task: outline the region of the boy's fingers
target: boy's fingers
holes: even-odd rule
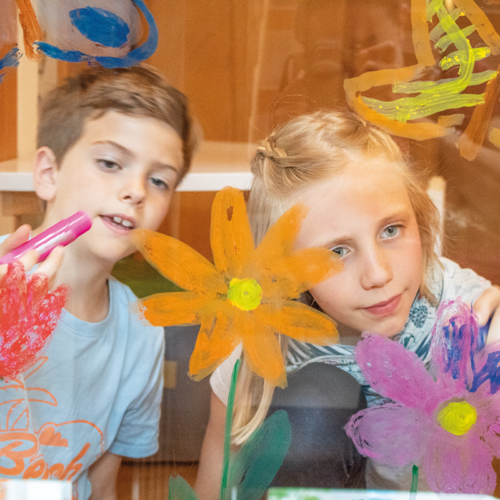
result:
[[[0,258],[21,245],[27,241],[28,241],[30,235],[31,227],[26,224],[21,226],[13,233],[8,236],[0,245]]]
[[[36,272],[39,273],[43,273],[47,275],[49,279],[49,284],[53,280],[62,262],[64,254],[64,247],[57,247],[53,250],[52,250],[48,258],[44,262],[40,264]]]
[[[18,262],[21,262],[24,266],[26,272],[28,272],[38,263],[39,255],[36,251],[32,249],[27,252],[21,257],[18,260]]]
[[[478,318],[478,322],[480,326],[484,326],[488,321],[493,312],[498,310],[498,308],[500,305],[500,290],[497,286],[493,286],[486,290],[475,302],[473,306],[473,310]],[[496,321],[500,321],[500,319]]]

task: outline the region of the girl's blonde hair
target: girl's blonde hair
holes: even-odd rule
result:
[[[426,192],[426,175],[415,173],[404,160],[400,149],[389,135],[352,113],[330,111],[297,117],[273,132],[258,149],[251,162],[254,179],[250,192],[248,210],[256,244],[260,243],[269,227],[289,208],[295,203],[302,192],[328,178],[356,165],[362,168],[364,158],[386,160],[403,178],[415,213],[421,239],[423,268],[419,291],[432,302],[436,302],[426,283],[427,271],[439,262],[434,250],[439,228],[439,214]],[[244,442],[264,419],[270,406],[274,389],[251,372],[247,365],[243,363],[238,383],[235,406],[233,439],[236,444]],[[283,353],[286,358],[287,346],[286,337],[280,336]]]

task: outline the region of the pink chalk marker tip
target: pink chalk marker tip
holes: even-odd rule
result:
[[[34,249],[39,253],[39,263],[46,259],[52,250],[58,246],[66,246],[91,228],[92,222],[88,214],[81,210],[70,217],[57,223],[4,256],[0,260],[0,264],[7,264],[17,260],[29,250]]]

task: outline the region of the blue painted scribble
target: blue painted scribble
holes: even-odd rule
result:
[[[149,26],[149,33],[148,38],[143,44],[122,57],[96,57],[85,54],[79,51],[66,51],[45,42],[35,42],[35,45],[46,55],[52,58],[70,62],[79,62],[86,61],[90,63],[94,61],[100,64],[104,67],[112,69],[120,67],[130,67],[150,57],[156,50],[158,43],[158,30],[154,18],[142,0],[132,0],[143,14]]]
[[[491,394],[495,394],[498,390],[500,386],[500,351],[496,351],[488,354],[486,362],[479,372],[474,371],[474,378],[470,392],[476,392],[483,383],[490,381],[490,390]]]
[[[9,51],[0,61],[0,71],[6,68],[10,67],[14,67],[18,66],[20,57],[23,55],[18,48],[15,47]],[[0,74],[0,83],[1,83],[5,74]]]
[[[72,24],[87,38],[106,47],[118,48],[126,44],[130,31],[129,27],[124,20],[112,12],[99,8],[88,7],[71,10],[69,14]]]
[[[464,373],[463,355],[466,354],[470,355],[472,360],[475,349],[474,341],[475,339],[475,324],[471,313],[469,322],[464,322],[462,317],[458,316],[454,316],[449,320],[449,324],[443,327],[443,337],[448,348],[443,352],[443,356],[445,365],[444,369],[444,373],[450,373],[454,379],[466,379],[466,373]],[[466,330],[470,330],[471,344],[469,353],[463,353],[464,339],[469,336],[465,335]]]

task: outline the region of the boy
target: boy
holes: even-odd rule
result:
[[[42,105],[34,172],[35,191],[46,203],[46,213],[42,224],[33,235],[80,210],[86,211],[92,219],[92,228],[65,249],[63,262],[56,274],[54,286],[64,283],[70,286],[70,295],[57,331],[39,362],[15,381],[1,381],[2,399],[0,414],[0,475],[7,477],[73,480],[74,499],[116,499],[116,478],[122,457],[146,457],[156,452],[162,384],[163,348],[163,329],[143,325],[129,307],[136,300],[129,289],[109,276],[116,261],[136,250],[128,234],[135,228],[157,229],[166,216],[173,191],[188,170],[196,141],[185,96],[165,83],[161,77],[146,67],[110,70],[93,68],[53,91]]]

